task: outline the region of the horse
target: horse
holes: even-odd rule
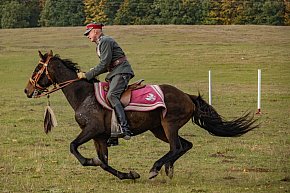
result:
[[[108,162],[108,146],[107,142],[110,137],[111,131],[111,120],[112,112],[100,105],[96,99],[94,92],[94,83],[86,80],[77,78],[77,74],[80,70],[78,64],[66,59],[62,59],[57,55],[53,55],[52,51],[43,54],[39,51],[40,60],[32,74],[24,91],[28,98],[38,97],[46,93],[54,92],[56,89],[49,91],[50,85],[59,86],[75,113],[75,119],[81,129],[80,133],[70,144],[70,151],[78,160],[82,166],[98,166],[120,179],[136,179],[141,177],[136,171],[122,172],[117,170],[110,166]],[[249,112],[244,114],[240,117],[232,120],[226,120],[210,105],[198,94],[197,96],[186,93],[173,86],[163,83],[160,87],[164,95],[164,101],[167,109],[166,116],[162,116],[162,109],[160,108],[146,112],[130,111],[126,111],[126,115],[132,132],[134,137],[147,131],[151,131],[156,138],[169,144],[170,150],[154,163],[149,173],[149,179],[156,177],[164,165],[165,173],[169,178],[173,178],[174,163],[189,150],[193,147],[192,143],[182,137],[178,133],[179,129],[187,123],[191,119],[193,123],[209,132],[211,135],[223,137],[235,137],[240,136],[258,127],[253,115]],[[92,158],[86,158],[78,151],[78,147],[92,139],[98,156]]]

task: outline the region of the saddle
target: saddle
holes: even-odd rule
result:
[[[121,102],[124,107],[128,106],[128,104],[129,104],[131,100],[132,92],[133,90],[137,90],[145,87],[147,85],[143,85],[142,83],[144,80],[145,79],[141,79],[137,81],[132,84],[128,85],[127,89],[125,90],[121,96],[120,102]]]
[[[120,101],[122,103],[123,107],[129,106],[127,105],[129,104],[131,100],[132,92],[133,90],[137,90],[145,87],[147,85],[143,85],[142,83],[144,80],[145,79],[141,79],[129,85],[128,86],[126,90],[122,93]],[[104,91],[108,92],[109,88],[110,87],[104,87]]]

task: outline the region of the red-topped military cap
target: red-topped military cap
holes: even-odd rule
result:
[[[90,23],[86,25],[86,30],[84,34],[86,37],[92,29],[102,29],[102,28],[104,25],[100,23],[98,23],[92,22],[94,23]]]

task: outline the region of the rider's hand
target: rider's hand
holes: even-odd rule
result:
[[[85,79],[86,77],[84,72],[80,72],[78,73],[77,74],[78,78],[81,79]]]

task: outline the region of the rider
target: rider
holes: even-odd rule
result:
[[[134,73],[123,51],[114,39],[108,36],[104,35],[102,29],[104,25],[96,22],[86,25],[86,30],[84,34],[86,36],[91,40],[89,41],[96,43],[96,51],[98,56],[100,60],[99,64],[86,73],[80,72],[77,74],[80,79],[83,78],[90,80],[99,75],[106,72],[109,72],[105,79],[109,84],[109,89],[107,94],[107,98],[111,105],[114,109],[121,129],[123,134],[124,139],[129,139],[132,134],[130,130],[124,110],[120,100],[121,95],[127,87],[130,79],[134,77]]]

